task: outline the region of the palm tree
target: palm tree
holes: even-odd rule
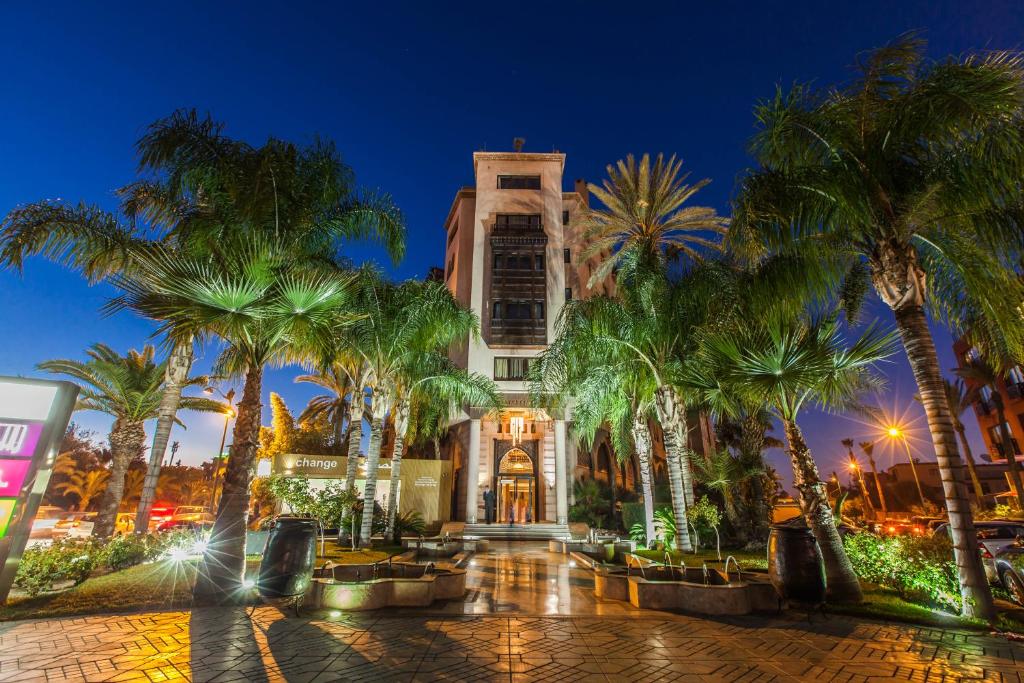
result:
[[[142,491],[145,478],[145,470],[135,467],[129,467],[125,474],[121,506],[130,508],[132,504],[137,505],[141,496]]]
[[[848,348],[844,345],[835,320],[799,322],[787,316],[767,312],[760,323],[751,321],[746,327],[707,336],[703,341],[700,358],[690,367],[692,386],[708,388],[709,400],[724,408],[727,394],[745,396],[746,402],[759,401],[783,423],[802,511],[823,555],[829,594],[836,601],[860,601],[862,597],[859,583],[842,545],[825,488],[797,420],[802,410],[810,401],[828,407],[847,406],[867,388],[879,385],[880,380],[869,372],[871,366],[892,354],[892,336],[878,334],[873,326]]]
[[[997,369],[984,359],[979,357],[965,366],[954,370],[957,374],[979,387],[987,387],[990,393],[990,400],[996,412],[999,428],[1001,453],[1006,459],[1011,482],[1018,502],[1018,506],[1024,508],[1024,486],[1021,479],[1020,466],[1017,460],[1016,451],[1006,416],[1005,405],[999,387],[1000,382],[1006,382],[1007,373]],[[956,422],[960,422],[957,416]]]
[[[105,344],[94,344],[87,352],[89,359],[85,362],[68,359],[51,360],[38,364],[40,369],[74,378],[85,385],[80,392],[76,410],[96,410],[113,416],[115,420],[108,439],[113,457],[108,484],[101,503],[93,534],[100,538],[109,537],[113,532],[116,516],[124,494],[125,477],[130,461],[142,455],[145,436],[144,421],[156,417],[162,395],[162,385],[166,370],[165,363],[154,363],[155,348],[148,345],[140,352],[132,350],[122,357]],[[185,409],[220,412],[225,409],[220,403],[199,397],[186,397],[181,399],[181,407]]]
[[[300,423],[308,420],[325,419],[332,425],[334,433],[334,448],[337,453],[341,448],[345,438],[344,423],[350,412],[350,395],[353,391],[352,380],[348,373],[342,368],[335,364],[315,374],[300,375],[294,379],[295,383],[310,383],[325,389],[328,393],[312,397],[305,408],[299,416]]]
[[[83,203],[74,206],[44,201],[15,208],[0,225],[0,265],[22,270],[24,258],[37,253],[82,271],[91,283],[133,271],[133,255],[154,242],[192,256],[216,254],[225,245],[256,231],[270,234],[297,259],[321,260],[333,254],[339,239],[369,239],[381,242],[393,260],[404,254],[404,227],[401,215],[387,196],[376,196],[357,188],[352,170],[342,162],[333,143],[319,140],[305,149],[272,137],[258,149],[224,135],[222,124],[182,109],[150,125],[138,144],[141,178],[120,189],[120,211],[114,214]],[[145,484],[136,520],[136,530],[146,530],[162,463],[182,390],[193,360],[193,340],[179,337],[169,356],[164,392],[157,420]]]
[[[976,389],[966,387],[962,379],[952,382],[944,378],[944,390],[949,406],[954,428],[958,436],[963,455],[970,475],[976,500],[980,506],[984,506],[984,494],[973,456],[972,450],[966,436],[966,429],[961,417],[978,399],[978,393]]]
[[[851,470],[851,477],[857,480],[864,502],[864,510],[865,516],[872,519],[875,518],[874,508],[863,477],[863,471],[860,466],[854,453],[853,448],[855,441],[851,438],[843,438],[840,443],[848,449],[848,458]]]
[[[446,345],[443,353],[439,350],[406,353],[405,361],[395,375],[394,390],[395,402],[392,412],[394,417],[395,439],[392,461],[385,534],[386,539],[396,533],[395,522],[398,510],[398,491],[401,464],[406,440],[410,433],[410,417],[413,405],[427,403],[449,407],[449,415],[456,406],[468,405],[497,412],[501,410],[503,402],[497,387],[493,380],[478,373],[471,373],[457,367],[448,359]],[[468,312],[438,306],[438,314],[460,319]],[[429,292],[428,297],[437,296],[441,290]],[[456,327],[466,325],[465,321],[453,322]],[[401,540],[395,537],[396,544]]]
[[[215,523],[196,587],[196,597],[230,602],[241,597],[249,491],[259,439],[262,382],[265,365],[307,359],[340,333],[355,317],[347,313],[353,276],[326,262],[315,267],[293,257],[293,253],[267,238],[254,234],[247,239],[226,246],[215,260],[157,247],[139,255],[137,271],[117,282],[125,293],[112,303],[111,309],[127,308],[160,322],[159,332],[173,338],[219,339],[223,349],[214,366],[217,376],[244,377],[241,401],[237,404],[233,436]]]
[[[57,484],[55,488],[65,495],[75,495],[78,499],[77,507],[79,511],[86,511],[93,501],[100,497],[106,490],[110,472],[105,469],[96,469],[85,472],[76,470],[68,474],[68,479]]]
[[[682,161],[673,156],[666,160],[661,153],[652,162],[649,155],[643,154],[638,164],[632,154],[607,167],[608,177],[601,186],[590,184],[587,189],[603,204],[605,208],[590,208],[578,219],[586,246],[580,254],[581,262],[599,255],[603,260],[591,277],[590,286],[606,278],[624,262],[627,256],[641,256],[641,260],[650,265],[681,256],[694,260],[701,259],[701,250],[716,250],[720,245],[708,236],[725,234],[728,221],[710,207],[686,206],[687,202],[701,189],[711,182],[705,178],[693,185],[687,185],[688,173],[681,173]]]
[[[869,462],[871,469],[882,512],[882,520],[888,519],[887,504],[883,488],[879,478],[875,462],[873,458],[874,441],[864,441],[859,443],[860,447],[865,454]]]
[[[860,58],[855,82],[819,92],[802,85],[758,105],[755,114],[760,129],[752,141],[752,152],[761,167],[743,179],[734,212],[731,239],[734,247],[753,259],[763,253],[799,251],[821,255],[820,264],[838,270],[854,259],[867,268],[876,293],[892,310],[921,395],[943,481],[966,616],[991,618],[995,610],[981,564],[950,412],[943,391],[941,372],[926,315],[925,305],[954,323],[963,323],[977,310],[986,310],[1020,356],[1024,335],[1017,306],[1024,299],[1023,286],[1009,265],[1019,261],[1023,230],[1019,179],[1024,175],[1024,146],[1018,121],[1024,96],[1021,57],[1010,53],[992,53],[933,63],[925,60],[925,43],[911,34]]]
[[[740,409],[735,417],[723,414],[716,415],[716,438],[718,442],[733,452],[738,472],[730,473],[729,479],[738,477],[748,483],[741,489],[739,499],[734,495],[732,499],[742,507],[744,521],[734,527],[734,532],[742,539],[746,539],[748,528],[756,541],[767,542],[771,520],[771,492],[769,487],[772,474],[763,457],[764,450],[770,448],[784,448],[784,442],[770,435],[774,427],[771,414],[760,405],[751,405]]]
[[[365,384],[370,390],[368,405],[372,417],[369,449],[366,464],[367,474],[363,496],[364,510],[372,510],[375,500],[378,470],[384,421],[390,412],[396,421],[396,438],[400,433],[404,439],[408,418],[409,382],[419,363],[429,364],[440,350],[467,338],[477,338],[479,330],[475,314],[457,303],[442,283],[409,281],[400,285],[386,283],[367,270],[359,280],[354,306],[361,316],[342,337],[342,342],[348,350],[359,357],[365,369]],[[360,541],[365,547],[370,545],[372,529],[372,514],[363,515]],[[393,463],[392,478],[396,477]]]
[[[695,460],[695,472],[697,480],[709,489],[716,492],[721,496],[726,516],[735,531],[741,531],[741,521],[737,507],[735,493],[740,485],[746,481],[764,474],[764,464],[752,463],[731,453],[725,448],[711,454],[707,460]]]

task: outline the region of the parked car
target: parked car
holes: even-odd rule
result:
[[[91,536],[93,532],[95,522],[97,518],[97,513],[90,513],[71,522],[66,535],[70,538],[87,538]],[[114,530],[114,535],[117,536],[130,533],[134,530],[134,523],[135,513],[118,513],[115,521]]]
[[[67,516],[67,512],[60,508],[53,506],[41,506],[38,510],[30,530],[29,541],[48,541],[53,539],[54,535],[54,531],[58,523]]]
[[[1024,537],[1018,537],[1012,544],[1005,547],[997,553],[991,562],[997,576],[998,581],[1009,593],[1014,602],[1024,606]]]
[[[214,516],[204,512],[199,518],[193,519],[172,519],[161,523],[156,530],[159,532],[163,532],[179,530],[206,531],[212,528],[215,520]]]
[[[1014,544],[1017,538],[1024,535],[1024,521],[1014,520],[988,520],[973,522],[977,532],[980,551],[988,580],[992,583],[997,583],[1001,581],[994,559],[1003,549]],[[949,535],[949,524],[938,525],[934,533],[938,534],[943,533]]]

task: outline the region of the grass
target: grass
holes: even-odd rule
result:
[[[197,571],[198,561],[194,560],[181,562],[163,560],[89,578],[81,584],[64,590],[46,593],[33,597],[13,595],[5,606],[0,606],[0,621],[32,618],[57,617],[104,612],[122,612],[188,608],[192,602],[192,591]],[[260,561],[249,559],[247,563],[246,576],[254,579]]]
[[[77,586],[32,597],[13,595],[5,606],[0,606],[0,621],[6,621],[31,618],[59,617],[106,612],[123,612],[157,610],[184,609],[191,606],[198,561],[175,562],[169,559],[136,566],[124,570],[91,577]],[[327,560],[340,564],[365,564],[384,560],[402,550],[399,546],[383,546],[369,550],[343,550],[328,544],[326,555],[318,555],[318,563]],[[246,577],[255,579],[259,568],[259,557],[250,557],[247,561]]]

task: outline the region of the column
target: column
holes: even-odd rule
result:
[[[567,489],[566,436],[566,424],[564,419],[556,419],[554,423],[555,449],[556,508],[556,524],[566,524],[568,512]]]
[[[469,439],[469,452],[466,470],[466,484],[467,488],[465,522],[470,523],[476,523],[479,503],[479,473],[480,459],[481,425],[480,419],[474,418],[470,420]]]

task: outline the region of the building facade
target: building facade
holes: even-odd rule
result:
[[[997,382],[995,386],[978,386],[977,399],[972,406],[988,451],[993,461],[1006,460],[1009,455],[1000,434],[999,422],[993,401],[994,393],[998,392],[1002,399],[1006,420],[1006,425],[1010,432],[1013,455],[1021,460],[1024,453],[1021,449],[1024,444],[1024,369],[1018,366],[1006,373],[1006,378]],[[953,345],[959,367],[966,367],[978,358],[978,351],[964,339],[960,339]],[[974,386],[968,379],[969,386]]]

